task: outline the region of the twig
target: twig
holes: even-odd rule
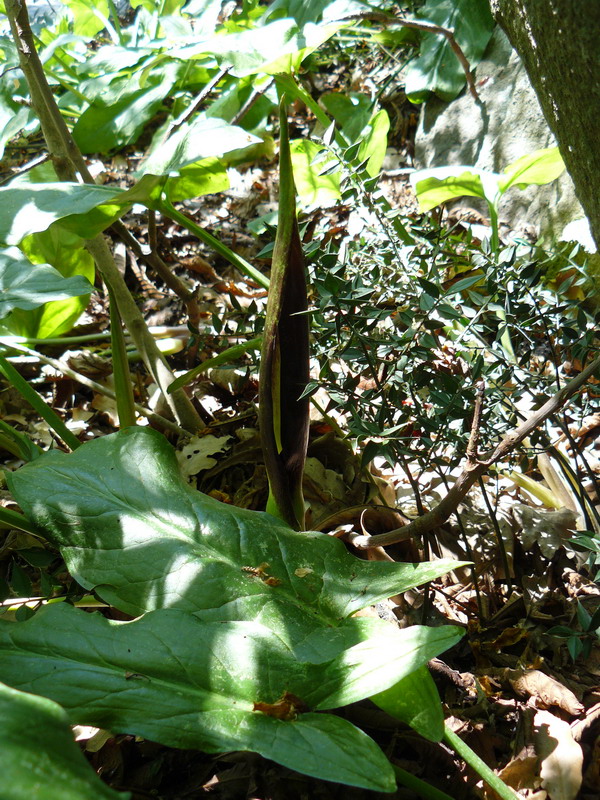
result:
[[[10,22],[12,34],[19,54],[20,65],[29,87],[33,106],[39,119],[49,152],[60,181],[76,181],[78,173],[84,182],[95,184],[81,153],[65,123],[46,79],[45,73],[34,45],[25,0],[6,0],[6,12]],[[174,378],[166,361],[157,346],[115,263],[104,237],[101,234],[86,242],[86,247],[94,259],[100,273],[115,295],[121,316],[148,369],[165,397],[173,413],[181,426],[192,432],[205,426],[185,392],[169,394],[165,391]]]
[[[204,101],[228,73],[232,67],[228,67],[220,70],[202,89],[198,94],[193,102],[182,112],[178,118],[172,121],[165,133],[162,140],[164,142],[182,125],[189,120],[200,107]]]
[[[486,453],[483,459],[471,464],[467,461],[463,470],[447,494],[435,508],[416,519],[407,526],[383,534],[353,537],[353,545],[361,549],[367,549],[374,546],[385,546],[404,539],[409,535],[414,536],[422,535],[441,525],[453,514],[475,481],[484,474],[491,466],[505,457],[537,428],[543,422],[558,411],[586,382],[600,367],[600,358],[597,358],[577,376],[570,381],[557,392],[536,412],[520,425],[502,439],[495,449]]]
[[[116,400],[116,393],[108,387],[102,385],[73,369],[63,362],[38,352],[21,344],[12,341],[8,338],[0,337],[0,341],[11,349],[17,350],[35,358],[39,361],[48,365],[59,372],[98,393]],[[189,437],[189,432],[162,416],[139,404],[135,403],[135,410],[159,426],[180,436]]]
[[[196,292],[188,288],[186,284],[176,276],[163,260],[153,245],[150,252],[145,252],[138,240],[133,236],[122,221],[118,219],[110,228],[133,253],[137,259],[143,262],[158,274],[164,282],[180,299],[184,303],[189,320],[194,328],[198,327],[200,319],[200,312]],[[154,217],[153,213],[148,216],[149,241],[153,241],[152,230]]]
[[[467,463],[471,465],[475,465],[478,458],[478,446],[482,412],[485,383],[481,380],[477,388],[474,411],[469,440],[466,449],[466,455]]]
[[[274,77],[272,79],[266,82],[262,87],[253,89],[249,96],[231,120],[231,125],[237,125],[258,99],[267,91],[274,81]]]
[[[398,25],[444,36],[463,69],[469,90],[475,100],[480,100],[474,81],[469,62],[460,46],[456,40],[453,31],[430,22],[425,21],[409,20],[403,17],[398,17],[375,11],[367,12],[345,16],[339,21],[354,20],[371,20],[386,25]]]

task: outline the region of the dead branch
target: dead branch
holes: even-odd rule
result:
[[[411,20],[401,17],[375,11],[366,12],[343,17],[341,21],[359,21],[370,20],[386,26],[393,25],[398,25],[444,36],[463,69],[469,90],[475,100],[480,100],[474,81],[469,62],[454,36],[454,31],[427,21]]]
[[[464,469],[448,493],[435,508],[414,520],[406,526],[386,533],[372,536],[353,536],[352,544],[360,549],[389,545],[405,539],[410,536],[422,535],[440,526],[455,512],[475,481],[486,473],[494,464],[503,459],[547,419],[563,407],[570,398],[574,396],[593,374],[600,369],[600,357],[592,362],[578,375],[567,383],[548,400],[539,409],[520,425],[504,437],[494,449],[485,454],[482,459],[471,461],[467,459]]]

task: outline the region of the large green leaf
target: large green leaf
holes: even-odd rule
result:
[[[148,174],[162,176],[180,174],[181,168],[208,158],[221,156],[229,152],[247,147],[262,140],[241,128],[230,124],[219,118],[198,115],[192,122],[181,124],[166,141],[157,141],[141,168],[139,174]]]
[[[420,210],[425,213],[440,204],[452,199],[465,196],[475,196],[486,200],[492,205],[496,204],[500,195],[498,182],[501,176],[497,174],[478,168],[459,165],[455,166],[441,167],[419,170],[410,174],[410,181],[417,195]]]
[[[132,623],[119,623],[63,605],[48,606],[26,623],[0,623],[0,676],[16,688],[36,691],[64,705],[71,720],[147,737],[168,745],[209,751],[252,750],[289,767],[313,776],[382,791],[395,790],[392,768],[372,740],[344,719],[313,713],[347,704],[388,688],[459,639],[462,631],[455,627],[389,629],[321,664],[301,663],[275,633],[254,622],[203,622],[186,612],[167,610],[153,612]],[[292,702],[296,709],[280,716],[281,700]]]
[[[0,242],[10,245],[18,244],[28,235],[46,230],[56,221],[72,215],[81,216],[100,205],[112,202],[118,204],[118,195],[122,194],[121,190],[111,187],[65,182],[55,183],[25,184],[0,188]]]
[[[564,172],[565,166],[558,147],[551,147],[538,150],[520,158],[506,167],[499,179],[499,190],[504,193],[509,188],[514,185],[521,189],[531,185],[541,185],[549,183],[556,179]]]
[[[293,167],[294,179],[298,195],[302,205],[311,207],[320,206],[326,207],[337,203],[341,196],[340,183],[340,169],[322,171],[324,162],[314,163],[322,148],[319,144],[307,139],[297,139],[290,143],[291,158]]]
[[[48,263],[33,264],[16,246],[0,251],[0,319],[6,317],[13,309],[32,310],[50,301],[64,300],[76,296],[89,294],[94,288],[87,279],[81,276],[65,278]]]
[[[361,163],[367,160],[366,171],[372,177],[378,174],[385,156],[387,144],[387,134],[389,130],[389,118],[387,113],[384,109],[376,110],[376,106],[367,95],[356,93],[343,94],[339,92],[330,92],[321,96],[320,100],[333,118],[340,124],[343,137],[350,144],[361,142],[355,157],[357,163]]]
[[[163,102],[173,81],[139,89],[123,98],[115,105],[96,104],[89,106],[78,120],[72,131],[74,138],[82,153],[106,153],[118,147],[122,147],[136,141],[146,123],[150,121]]]
[[[427,667],[423,666],[401,679],[395,686],[374,695],[370,699],[388,713],[406,723],[423,736],[433,741],[441,741],[444,733],[444,716],[437,689]]]
[[[445,101],[451,101],[456,97],[464,86],[466,81],[464,70],[445,37],[436,33],[423,34],[420,56],[412,62],[405,79],[406,84],[405,89],[408,98],[415,103],[423,102],[432,91]],[[419,10],[419,17],[442,27],[452,30],[468,61],[471,69],[475,68],[481,59],[491,36],[494,26],[488,0],[430,0]]]
[[[131,795],[114,792],[97,777],[74,742],[65,711],[51,700],[17,691],[0,683],[0,772],[2,776],[2,788],[0,792],[2,800],[88,800],[126,800]]]
[[[212,49],[222,66],[230,66],[233,76],[242,77],[257,73],[277,74],[297,72],[304,58],[315,50],[337,32],[346,23],[336,22],[317,25],[309,22],[300,29],[294,20],[287,18],[244,31],[214,38],[211,42]]]
[[[268,514],[232,507],[190,488],[180,475],[173,448],[157,431],[136,427],[88,442],[69,455],[54,450],[7,476],[11,490],[25,513],[48,532],[49,539],[59,546],[70,571],[86,589],[95,589],[102,598],[134,616],[155,609],[176,607],[200,614],[203,618],[256,619],[274,629],[286,641],[300,647],[317,626],[325,626],[329,631],[355,612],[368,605],[444,574],[457,562],[443,561],[415,565],[364,561],[351,556],[339,540],[314,532],[297,532]],[[356,641],[365,638],[357,618],[347,621]]]
[[[47,230],[25,238],[19,248],[36,264],[49,263],[66,279],[72,280],[78,275],[90,282],[86,294],[49,302],[33,311],[14,310],[4,324],[12,333],[33,338],[46,338],[59,336],[70,330],[87,306],[95,275],[95,265],[93,259],[84,247],[84,240],[63,228],[59,224],[54,224]]]

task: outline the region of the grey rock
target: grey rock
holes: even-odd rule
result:
[[[554,146],[556,142],[543,116],[538,100],[519,58],[501,29],[497,28],[476,71],[476,84],[482,102],[478,103],[466,92],[449,104],[433,97],[424,104],[415,144],[415,167],[422,168],[461,164],[499,172],[518,158],[542,148]],[[561,240],[566,226],[570,224],[568,234],[569,240],[590,241],[589,226],[575,193],[572,181],[566,172],[550,185],[529,187],[523,191],[512,187],[500,200],[500,219],[517,232],[533,225],[546,241]],[[485,207],[477,204],[476,198],[467,198],[467,204],[485,213]]]

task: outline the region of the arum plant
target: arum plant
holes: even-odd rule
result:
[[[280,173],[278,225],[273,255],[271,276],[261,354],[259,393],[259,418],[263,450],[269,485],[268,511],[299,531],[304,528],[304,503],[302,489],[302,478],[307,448],[309,423],[308,398],[302,395],[309,380],[309,326],[307,314],[307,294],[304,257],[298,229],[295,202],[296,195],[291,160],[285,98],[280,103]]]
[[[467,166],[450,166],[419,170],[411,174],[410,180],[418,198],[420,210],[426,212],[450,200],[466,196],[480,197],[487,202],[492,231],[491,242],[492,251],[497,253],[499,246],[498,219],[498,208],[501,196],[513,186],[523,189],[531,185],[543,185],[551,182],[561,175],[565,168],[558,147],[552,147],[539,150],[518,159],[506,167],[502,174]]]

